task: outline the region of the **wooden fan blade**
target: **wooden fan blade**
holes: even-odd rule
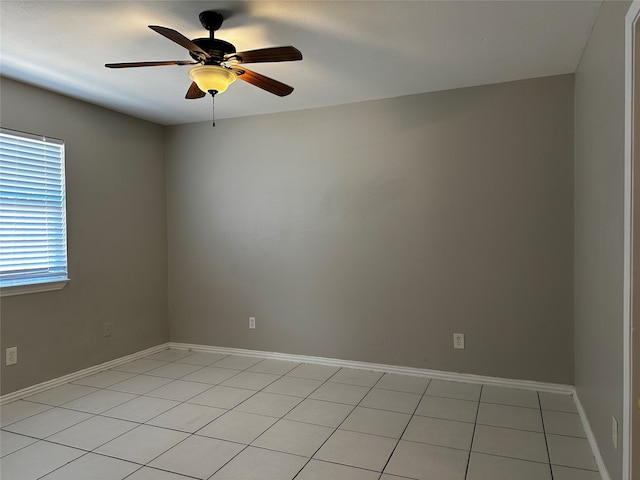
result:
[[[282,97],[288,95],[293,92],[293,88],[283,83],[273,79],[244,68],[231,68],[237,74],[239,79],[258,87],[269,92]]]
[[[276,62],[302,60],[302,53],[293,46],[284,46],[282,47],[274,47],[234,53],[225,55],[225,60],[230,60],[238,64],[249,63]]]
[[[184,61],[165,61],[133,62],[115,63],[111,63],[105,64],[105,67],[110,68],[127,68],[138,67],[159,66],[182,65],[192,65],[200,63],[186,60]]]
[[[186,99],[195,99],[205,97],[206,93],[199,89],[196,83],[192,82],[185,96]]]
[[[206,59],[210,58],[209,54],[189,39],[180,33],[175,30],[165,27],[153,25],[149,25],[149,28],[153,30],[178,44],[182,46],[199,57]]]

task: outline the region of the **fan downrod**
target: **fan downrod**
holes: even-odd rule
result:
[[[218,30],[221,26],[224,20],[223,15],[215,11],[210,10],[208,11],[204,11],[199,14],[199,19],[203,27],[210,32],[210,38],[214,38],[214,32]]]

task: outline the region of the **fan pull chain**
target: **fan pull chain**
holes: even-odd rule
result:
[[[216,126],[215,121],[215,95],[218,93],[217,90],[209,90],[210,95],[211,93],[212,99],[212,126],[214,127]]]

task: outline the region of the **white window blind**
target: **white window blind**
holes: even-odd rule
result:
[[[0,288],[68,281],[67,264],[66,213],[64,162],[64,141],[36,136],[0,128]]]

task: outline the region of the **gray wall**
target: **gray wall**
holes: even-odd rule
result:
[[[615,415],[622,426],[622,412],[623,358],[622,354],[623,288],[623,246],[624,142],[624,19],[629,2],[604,2],[576,73],[575,84],[575,336],[575,383],[579,397],[585,409],[608,470],[613,479],[621,479],[622,449],[615,451],[611,441],[611,416]]]
[[[166,139],[169,253],[169,312],[172,341],[304,354],[532,380],[573,383],[573,75],[567,75],[312,110],[219,121],[215,130],[207,123],[168,127]],[[452,332],[466,333],[466,350],[452,349]],[[248,330],[248,316],[257,316],[257,330]]]
[[[0,119],[2,127],[60,138],[66,141],[66,162],[69,270],[71,281],[63,290],[2,298],[0,306],[1,351],[10,346],[18,346],[18,365],[0,368],[2,395],[168,341],[166,233],[166,198],[162,127],[2,78],[0,92]],[[102,336],[102,326],[106,321],[113,323],[113,335],[107,339]]]

